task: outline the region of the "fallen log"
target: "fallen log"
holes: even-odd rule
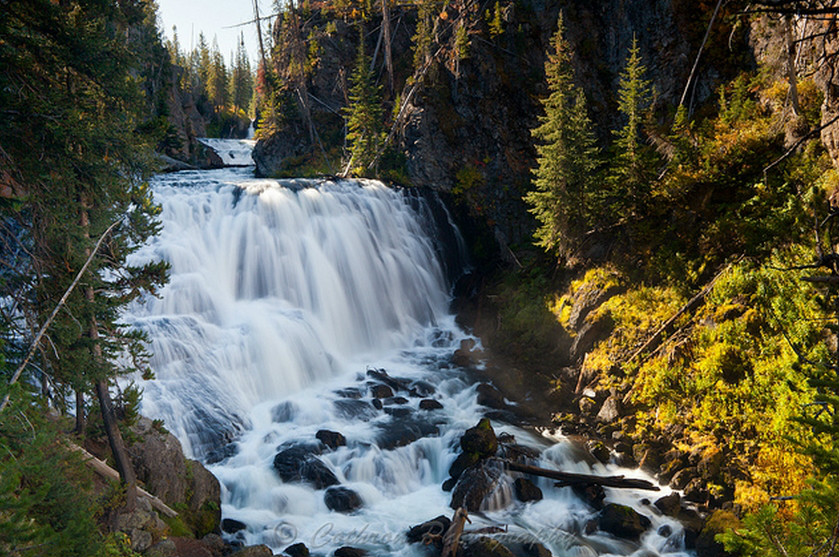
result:
[[[455,511],[452,520],[451,525],[445,533],[442,540],[443,542],[442,557],[456,557],[459,546],[460,539],[465,525],[467,521],[471,523],[466,511],[462,506]]]
[[[85,464],[91,467],[98,474],[106,478],[119,481],[120,477],[118,472],[103,461],[97,458],[82,447],[72,443],[68,443],[69,448],[79,452],[82,456]],[[168,506],[160,499],[138,486],[137,490],[139,495],[148,499],[153,507],[170,518],[178,516],[177,512]]]
[[[626,478],[622,476],[601,476],[582,474],[570,473],[553,470],[501,460],[504,465],[508,470],[558,480],[559,486],[586,485],[599,485],[605,487],[637,489],[652,491],[660,491],[659,487],[646,480],[633,478]]]

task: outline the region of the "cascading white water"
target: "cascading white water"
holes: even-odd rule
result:
[[[144,382],[144,414],[163,419],[192,454],[207,461],[222,485],[223,515],[246,526],[229,537],[247,543],[267,543],[277,552],[298,541],[324,556],[345,545],[366,548],[371,555],[425,555],[423,546],[407,544],[404,534],[409,526],[451,511],[449,494],[440,489],[457,454],[459,436],[487,410],[476,404],[475,388],[451,362],[452,354],[466,336],[449,312],[449,283],[422,201],[371,181],[329,182],[254,180],[246,169],[160,175],[154,182],[155,199],[162,205],[163,232],[137,255],[141,258],[161,257],[172,263],[171,280],[159,298],[132,307],[125,320],[150,335],[155,380]],[[519,541],[535,537],[558,555],[631,554],[634,550],[682,556],[681,525],[666,517],[651,515],[653,525],[638,544],[618,541],[603,533],[581,533],[594,512],[566,488],[557,489],[547,480],[538,481],[546,496],[541,502],[523,504],[512,500],[509,481],[503,480],[485,501],[485,513],[471,517],[477,525],[508,525],[508,536]],[[273,464],[278,452],[316,443],[316,432],[325,429],[343,433],[347,444],[318,456],[341,485],[354,491],[364,504],[353,514],[334,513],[325,505],[325,491],[298,481],[283,482]],[[574,447],[560,439],[545,437],[496,421],[493,426],[542,451],[541,465],[588,473],[616,473],[616,468],[585,464],[572,456]],[[371,404],[368,368],[385,368],[391,376],[407,378],[412,394],[385,400],[382,409]],[[609,493],[609,497],[642,510],[639,492]],[[421,397],[435,398],[444,408],[426,411],[419,406]],[[656,532],[666,523],[673,532],[665,538]]]
[[[249,137],[245,139],[198,138],[199,142],[213,150],[221,159],[225,166],[247,166],[253,164],[252,153],[255,142],[252,138],[252,128],[249,128]]]

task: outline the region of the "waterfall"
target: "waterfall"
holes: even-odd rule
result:
[[[450,512],[451,495],[440,488],[459,452],[459,437],[488,411],[477,404],[474,380],[451,362],[454,351],[468,337],[449,312],[451,282],[464,265],[463,242],[444,207],[431,196],[395,190],[374,181],[255,180],[247,167],[186,172],[157,176],[151,185],[162,208],[162,232],[136,253],[137,261],[161,258],[171,263],[171,279],[158,298],[150,297],[131,306],[123,320],[148,335],[155,379],[144,382],[143,414],[164,420],[189,454],[206,462],[222,486],[222,514],[243,526],[225,534],[233,543],[268,544],[276,553],[299,541],[317,554],[331,555],[340,546],[356,546],[378,556],[425,556],[425,548],[405,541],[407,527]],[[671,518],[650,514],[639,492],[610,493],[609,498],[650,515],[652,526],[639,542],[619,541],[601,532],[585,533],[596,513],[567,488],[557,489],[548,480],[538,480],[545,499],[525,504],[515,500],[509,476],[502,476],[484,501],[482,513],[471,516],[476,528],[504,525],[511,544],[537,539],[557,555],[631,554],[684,556],[681,525]],[[578,461],[566,440],[523,429],[493,417],[493,428],[540,452],[540,465],[587,473],[636,475],[640,472]],[[351,513],[334,512],[326,485],[336,483],[353,494],[360,508]],[[294,471],[302,462],[311,462],[318,480],[283,477],[290,462]],[[342,438],[327,450],[323,434]]]
[[[248,409],[264,401],[275,400],[346,371],[346,363],[413,344],[424,330],[447,316],[448,286],[433,242],[407,197],[374,181],[323,182],[317,187],[302,187],[301,182],[248,181],[234,185],[224,183],[231,170],[217,174],[222,178],[184,187],[181,175],[162,176],[154,188],[157,201],[162,204],[164,229],[140,256],[162,258],[171,264],[171,280],[159,298],[151,298],[131,312],[132,324],[150,335],[156,381],[146,382],[146,411],[164,417],[169,428],[187,440],[186,449],[199,457],[248,423]]]

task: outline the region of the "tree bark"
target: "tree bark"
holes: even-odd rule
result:
[[[442,557],[456,557],[464,527],[467,521],[471,523],[468,517],[466,510],[461,506],[454,513],[451,524],[443,536],[442,541],[443,542]]]
[[[132,511],[136,503],[137,491],[137,484],[136,477],[115,417],[112,403],[106,381],[100,379],[96,384],[96,390],[109,443],[121,481],[126,487],[126,508]]]
[[[390,24],[389,10],[387,4],[387,0],[382,0],[382,6],[383,22],[382,20],[385,48],[385,59],[388,75],[389,93],[393,94],[395,90],[394,83],[394,74],[392,58]]]
[[[84,435],[86,425],[85,414],[85,401],[83,389],[76,389],[75,393],[76,409],[75,429],[75,433],[79,435]]]
[[[503,461],[508,470],[544,477],[551,479],[558,480],[561,486],[576,485],[598,485],[606,487],[638,489],[652,491],[659,491],[659,488],[650,482],[642,479],[626,478],[623,476],[610,476],[606,477],[591,475],[570,473],[546,469],[533,466],[519,464],[507,461]]]
[[[95,385],[103,422],[115,463],[122,482],[126,488],[126,506],[127,510],[133,510],[136,504],[137,488],[136,476],[126,450],[124,441],[119,430],[106,379],[99,377],[95,377]],[[84,287],[85,298],[90,307],[91,315],[88,327],[88,336],[92,342],[91,355],[95,366],[103,362],[102,348],[99,340],[98,325],[94,310],[95,296],[93,286],[89,283]],[[85,232],[85,236],[89,236],[89,216],[88,212],[89,204],[86,199],[82,199],[82,208],[81,222]],[[90,248],[86,248],[86,255],[89,261],[95,252]]]
[[[792,16],[785,16],[785,33],[787,56],[787,69],[789,85],[789,92],[792,111],[794,116],[798,116],[800,111],[799,104],[799,100],[797,84],[796,57],[796,49],[793,37],[792,20]]]

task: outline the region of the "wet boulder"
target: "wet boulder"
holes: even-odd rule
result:
[[[600,530],[611,534],[617,537],[632,540],[638,540],[643,532],[651,526],[651,521],[646,516],[642,515],[629,506],[611,503],[604,506],[600,514],[598,521],[598,526]]]
[[[341,433],[328,430],[319,430],[316,434],[316,438],[325,445],[333,450],[340,446],[346,446],[346,438]]]
[[[372,404],[362,400],[348,399],[340,399],[333,402],[336,412],[342,417],[347,419],[368,420],[377,416],[377,410]]]
[[[424,399],[420,401],[419,406],[420,410],[432,410],[443,409],[443,405],[438,401],[430,398],[428,399]]]
[[[410,380],[390,376],[385,370],[381,369],[377,370],[368,370],[366,375],[388,386],[395,391],[403,390],[408,391],[410,388]]]
[[[499,455],[507,460],[521,464],[530,464],[535,462],[540,456],[540,450],[515,443],[502,443],[499,435]]]
[[[297,407],[293,402],[285,401],[274,406],[271,410],[271,417],[273,422],[278,423],[284,423],[292,421],[298,411]]]
[[[472,452],[462,452],[453,462],[449,469],[449,474],[452,479],[457,480],[465,470],[475,464],[480,460],[480,456],[476,453]]]
[[[395,418],[405,418],[411,415],[411,409],[406,407],[398,406],[384,407],[384,412],[389,415]]]
[[[352,399],[359,399],[363,397],[363,393],[361,389],[353,387],[349,387],[335,391],[336,394],[343,398]]]
[[[317,489],[322,489],[339,483],[338,479],[330,469],[316,456],[322,452],[321,445],[293,445],[286,448],[282,448],[274,458],[273,466],[282,480],[286,482],[307,482]]]
[[[324,501],[327,507],[333,511],[348,514],[353,512],[362,507],[363,503],[360,496],[354,491],[348,488],[340,486],[328,487],[324,494]]]
[[[442,546],[441,541],[442,537],[451,525],[451,520],[443,514],[439,516],[418,525],[411,527],[406,536],[409,543],[424,543],[426,539],[433,540],[439,549]]]
[[[498,441],[489,419],[484,418],[475,426],[466,430],[459,442],[464,453],[474,453],[483,458],[495,455],[498,448]]]
[[[514,492],[518,500],[523,502],[540,501],[543,497],[542,490],[530,480],[526,478],[521,477],[514,480]]]
[[[669,495],[661,497],[654,502],[654,506],[660,510],[665,515],[673,517],[677,516],[681,508],[681,497],[679,493],[674,491]]]
[[[505,539],[505,546],[517,557],[553,557],[553,553],[549,550],[541,543],[534,539],[528,540],[525,539],[512,541]],[[569,556],[576,553],[568,553]]]
[[[501,463],[488,461],[482,461],[464,470],[453,489],[450,505],[452,509],[464,508],[470,512],[476,512],[481,510],[485,502],[493,493],[498,486],[504,472]]]
[[[605,464],[609,463],[611,456],[611,452],[607,446],[602,441],[596,440],[588,440],[585,445],[586,449],[592,457],[601,463]]]
[[[421,438],[439,435],[439,429],[437,425],[424,421],[419,420],[415,417],[410,415],[410,410],[406,408],[398,408],[394,410],[406,410],[409,414],[402,416],[393,415],[392,419],[388,422],[376,424],[379,431],[376,440],[377,445],[384,450],[392,450],[399,447],[406,446],[416,441]]]
[[[320,459],[313,457],[300,464],[300,475],[302,480],[310,484],[316,489],[323,489],[330,486],[336,485],[340,483],[335,475]]]
[[[431,384],[427,382],[423,381],[414,381],[410,386],[409,390],[409,394],[414,397],[427,397],[434,394],[436,392],[436,388]]]
[[[487,383],[480,383],[477,388],[477,403],[486,407],[501,410],[506,410],[508,406],[503,396],[499,390],[493,386]]]
[[[470,541],[463,543],[463,551],[461,555],[464,557],[516,557],[511,551],[499,541],[489,536],[482,536]]]
[[[239,531],[246,529],[246,524],[240,521],[234,519],[228,518],[224,518],[221,522],[221,529],[224,533],[233,534]]]
[[[369,554],[364,550],[347,546],[336,549],[334,553],[334,557],[364,557]]]
[[[378,384],[371,386],[370,391],[372,397],[379,399],[386,399],[394,396],[394,392],[391,387],[383,384]]]
[[[573,485],[572,490],[577,496],[587,504],[594,509],[599,510],[603,508],[605,496],[605,492],[603,487],[595,484],[591,484],[587,485]]]
[[[306,545],[302,543],[296,543],[284,549],[283,553],[291,557],[310,557],[310,552]]]

